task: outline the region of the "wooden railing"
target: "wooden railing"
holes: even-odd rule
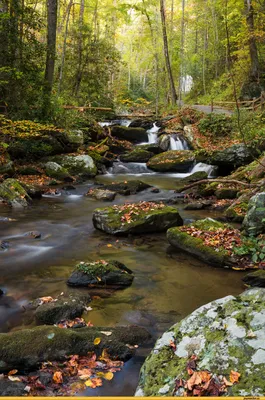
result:
[[[213,113],[215,107],[231,109],[235,109],[238,106],[247,110],[255,111],[260,108],[263,110],[265,109],[265,92],[262,92],[261,96],[259,98],[255,98],[252,100],[234,102],[214,101],[213,99],[211,102],[211,110]]]

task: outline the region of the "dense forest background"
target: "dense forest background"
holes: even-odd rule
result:
[[[156,109],[168,107],[181,101],[206,104],[212,100],[234,100],[235,95],[239,98],[259,97],[264,86],[265,32],[265,0],[103,0],[46,0],[0,0],[0,91],[1,107],[6,107],[14,118],[52,119],[59,113],[62,105],[97,106],[128,108],[138,104],[144,106],[149,104]],[[191,92],[185,93],[185,78],[193,81]]]

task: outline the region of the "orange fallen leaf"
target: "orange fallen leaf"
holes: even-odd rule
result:
[[[107,244],[107,247],[110,248],[112,247],[112,244]]]
[[[194,372],[194,373],[191,377],[187,382],[187,386],[188,390],[192,390],[194,385],[200,385],[202,381],[200,374],[198,372]]]
[[[9,371],[8,376],[13,375],[14,375],[19,371],[16,369]]]
[[[238,382],[239,380],[239,376],[240,378],[241,374],[235,371],[231,370],[230,375],[230,380],[233,384]]]
[[[61,371],[56,371],[53,376],[53,381],[54,383],[59,384],[63,383],[63,376]]]

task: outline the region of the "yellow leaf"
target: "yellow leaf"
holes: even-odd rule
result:
[[[107,247],[110,248],[112,247],[112,244],[107,244]]]
[[[53,382],[57,384],[59,384],[63,383],[63,379],[62,372],[60,371],[56,371],[53,376]]]
[[[93,387],[94,385],[92,381],[90,380],[92,379],[88,379],[85,383],[86,386],[89,387]]]
[[[235,371],[231,370],[230,375],[230,381],[233,383],[237,383],[239,380],[239,376],[240,378],[241,374]]]
[[[104,378],[107,380],[112,380],[114,376],[115,375],[111,372],[108,372],[104,374]]]
[[[95,338],[93,343],[95,344],[93,345],[99,345],[101,341],[101,339],[99,338]]]

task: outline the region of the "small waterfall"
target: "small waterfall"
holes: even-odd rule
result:
[[[175,139],[173,135],[170,135],[170,145],[169,150],[179,150],[177,151],[185,150],[189,150],[189,148],[186,141],[183,138],[182,140],[177,136],[176,135]]]
[[[157,132],[161,129],[155,124],[157,123],[154,123],[152,128],[148,130],[147,129],[148,137],[148,142],[149,144],[156,143],[157,141]]]
[[[116,120],[110,121],[98,122],[98,124],[102,127],[117,125],[128,127],[129,127],[129,126],[131,122],[131,120],[124,119],[122,120]]]
[[[208,177],[213,177],[216,171],[217,167],[215,166],[203,163],[197,163],[193,168],[190,173],[191,174],[195,173],[196,172],[205,171],[208,175]]]
[[[115,174],[113,175],[120,174],[145,174],[154,173],[154,172],[147,168],[147,167],[145,163],[136,163],[134,162],[124,163],[120,161],[116,161],[118,162],[114,162],[112,167],[108,169],[108,174]]]

